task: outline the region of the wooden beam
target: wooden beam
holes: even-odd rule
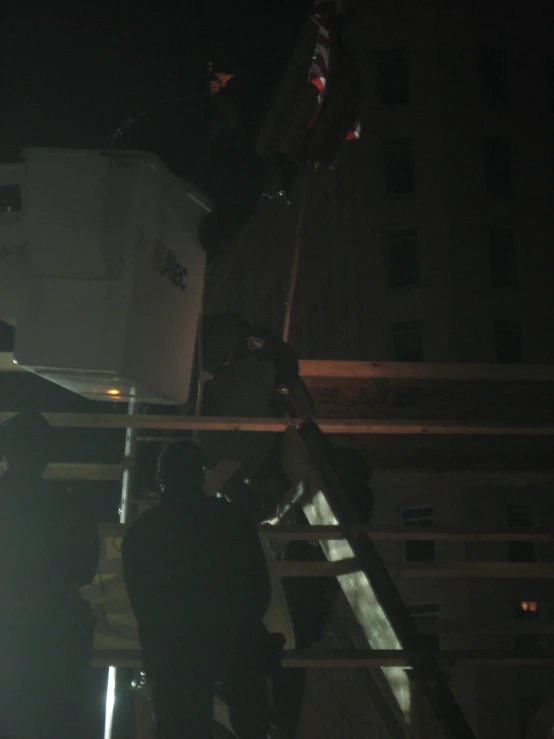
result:
[[[300,373],[303,378],[369,379],[414,380],[464,381],[481,381],[554,382],[554,365],[508,365],[477,363],[419,363],[397,362],[371,362],[328,360],[300,360]]]
[[[418,619],[417,624],[421,632],[425,634],[438,634],[493,635],[504,634],[508,635],[521,634],[554,634],[554,621],[521,621],[517,620],[507,621],[487,621],[452,619]]]
[[[403,650],[346,650],[342,649],[320,650],[285,651],[282,660],[283,667],[290,668],[372,668],[388,666],[406,667],[426,657],[429,653],[425,652],[407,652]],[[461,663],[477,666],[493,666],[510,668],[517,667],[554,667],[554,652],[520,653],[497,650],[453,650],[433,653],[438,662]],[[140,652],[133,650],[99,650],[94,653],[92,666],[138,666],[140,662]]]
[[[78,463],[52,463],[47,466],[44,476],[45,479],[62,481],[121,481],[122,475],[126,465],[120,464]],[[5,464],[0,461],[0,475],[5,471]]]
[[[513,365],[457,363],[424,363],[353,361],[331,360],[300,360],[300,373],[303,378],[342,379],[369,379],[417,380],[472,381],[485,381],[554,382],[554,365]],[[0,352],[0,372],[26,371],[13,362],[13,354],[6,352]]]
[[[313,541],[342,539],[347,534],[366,533],[375,541],[419,541],[424,540],[456,542],[493,542],[524,541],[545,542],[554,541],[554,530],[505,528],[493,530],[477,530],[446,527],[437,527],[418,529],[412,526],[376,526],[359,524],[347,527],[339,526],[316,526],[292,525],[260,526],[258,530],[262,538],[272,541]],[[125,526],[118,523],[101,523],[100,528],[101,535],[122,536]]]
[[[45,417],[52,426],[60,428],[75,428],[124,429],[128,428],[209,431],[271,432],[283,432],[291,426],[287,421],[269,418],[203,417],[160,415],[144,415],[130,416],[122,414],[101,413],[97,414],[44,413]],[[324,434],[379,435],[502,436],[554,436],[554,424],[527,425],[515,424],[498,424],[454,421],[427,421],[368,419],[320,419],[315,421]],[[16,414],[8,412],[0,412],[0,423]]]
[[[386,562],[386,568],[390,575],[396,578],[481,579],[554,579],[554,563],[457,562],[442,563],[432,562],[415,563],[417,562],[396,563]],[[291,561],[276,563],[275,568],[280,577],[333,577],[361,570],[355,559],[346,559],[335,562],[318,561],[314,562],[303,561],[299,562]]]
[[[411,526],[377,526],[360,524],[348,527],[340,526],[295,526],[291,525],[265,526],[260,528],[261,535],[268,540],[326,540],[341,539],[347,534],[366,533],[375,541],[423,541],[428,540],[454,542],[500,542],[523,541],[548,542],[554,540],[554,529],[516,528],[503,528],[487,530],[463,529],[452,527],[437,527],[417,529]]]
[[[388,484],[380,473],[389,472],[384,470],[375,470],[374,479],[376,488],[390,484],[412,486],[425,483],[428,487],[437,486],[445,493],[449,493],[451,484],[455,483],[490,485],[521,486],[554,484],[554,474],[533,470],[523,473],[514,472],[511,476],[507,473],[481,473],[477,471],[472,477],[467,470],[455,471],[445,471],[444,476],[435,471],[424,473],[420,470],[403,472],[394,471],[394,478]],[[46,474],[47,479],[56,480],[120,481],[125,468],[125,464],[87,463],[53,463],[48,466]],[[536,528],[532,539],[522,539],[523,533],[514,529],[512,537],[507,530],[505,537],[500,533],[495,537],[494,532],[486,533],[475,532],[465,537],[455,539],[456,531],[452,530],[452,538],[445,531],[444,540],[473,541],[502,541],[521,540],[550,541],[553,537],[545,529],[542,533]],[[394,527],[384,527],[390,534],[380,533],[378,529],[373,528],[368,531],[378,540],[401,538],[429,538],[414,531],[406,537],[396,537],[393,531]],[[299,538],[318,538],[308,534]],[[0,475],[5,467],[0,462]],[[435,540],[440,540],[440,533]],[[159,439],[165,443],[167,439]]]

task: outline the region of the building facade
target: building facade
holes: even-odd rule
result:
[[[290,341],[304,358],[453,363],[553,364],[554,360],[554,60],[552,53],[553,13],[549,3],[387,0],[362,8],[348,38],[358,52],[361,73],[362,139],[344,144],[335,171],[308,173],[302,220],[298,221],[298,208],[266,198],[239,238],[222,253],[208,274],[207,311],[233,310],[278,331],[282,329],[295,237],[300,222],[301,250]],[[482,442],[452,470],[438,469],[435,462],[414,461],[410,469],[375,469],[375,524],[495,527],[544,525],[551,521],[553,477],[547,463],[538,471],[530,446],[512,445],[512,458],[520,456],[520,470],[510,470],[509,453],[500,460]],[[488,580],[456,578],[400,581],[399,588],[430,643],[443,649],[496,648],[517,653],[539,650],[552,644],[552,636],[537,631],[547,631],[554,606],[549,580]],[[511,669],[458,665],[446,668],[447,677],[478,737],[523,738],[539,703],[551,689],[547,669]],[[260,151],[296,153],[316,102],[306,80],[315,39],[315,25],[307,24],[260,138]],[[378,545],[385,560],[442,563],[465,561],[552,561],[553,551],[548,544],[408,542]],[[351,719],[358,729],[339,728],[338,708],[327,737],[389,736],[374,717],[371,732],[353,708]],[[301,198],[301,183],[297,184],[296,205]],[[302,736],[310,737],[308,720]]]

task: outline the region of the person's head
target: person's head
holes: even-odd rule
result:
[[[164,449],[158,458],[157,479],[163,494],[183,494],[183,498],[188,494],[194,494],[203,490],[204,480],[204,468],[202,454],[199,448],[192,441],[184,440],[173,443]]]
[[[0,457],[4,458],[10,471],[24,473],[28,476],[40,476],[52,458],[59,444],[58,432],[54,430],[40,413],[34,412],[23,412],[11,418],[0,426]]]

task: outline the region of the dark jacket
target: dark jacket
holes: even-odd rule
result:
[[[122,546],[123,571],[128,594],[139,625],[139,632],[146,666],[152,654],[178,655],[181,646],[187,653],[195,643],[206,649],[240,638],[245,638],[260,625],[269,604],[270,584],[264,555],[254,523],[241,509],[221,499],[209,498],[199,491],[190,496],[184,491],[177,496],[162,496],[161,502],[142,515],[125,534]]]
[[[57,618],[62,607],[67,611],[67,604],[80,602],[79,589],[93,580],[97,567],[99,546],[96,522],[76,495],[58,484],[41,481],[30,485],[8,471],[0,481],[0,619],[18,613],[25,615]]]

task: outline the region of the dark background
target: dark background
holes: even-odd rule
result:
[[[0,23],[0,161],[15,161],[23,146],[108,147],[115,131],[127,118],[170,96],[185,96],[190,103],[191,129],[197,124],[197,103],[205,92],[203,78],[210,61],[214,71],[236,75],[227,90],[237,104],[253,142],[311,5],[310,0],[213,0],[185,2],[99,2],[63,4],[8,0],[2,7]],[[108,407],[84,400],[35,377],[16,374],[0,374],[0,411],[24,410],[91,412]],[[64,449],[59,461],[120,462],[123,448],[123,435],[119,432],[78,431],[64,434]],[[118,483],[72,483],[84,506],[90,506],[99,521],[117,520],[120,488]],[[127,686],[131,676],[125,670],[116,708],[115,739],[133,738],[132,699]],[[93,670],[90,697],[93,737],[103,736],[106,670]],[[12,349],[13,330],[0,322],[0,351]],[[113,412],[124,412],[124,407],[112,405]]]

